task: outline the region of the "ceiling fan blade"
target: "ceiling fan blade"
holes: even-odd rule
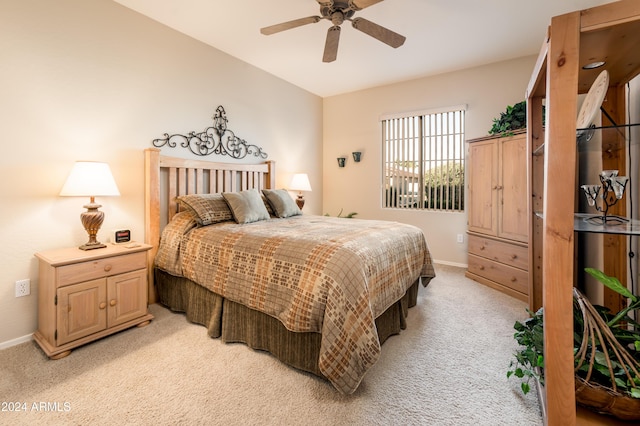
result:
[[[269,35],[301,26],[313,23],[319,22],[322,18],[318,16],[311,16],[302,18],[270,26],[262,28],[260,32],[265,35]]]
[[[353,27],[360,31],[365,33],[390,46],[396,48],[402,46],[406,39],[405,37],[388,29],[363,18],[355,18],[352,22]]]
[[[365,8],[373,5],[383,1],[384,0],[352,0],[349,2],[351,7],[355,10],[361,10]]]
[[[341,29],[339,26],[333,26],[328,29],[323,58],[323,62],[332,62],[336,60]]]

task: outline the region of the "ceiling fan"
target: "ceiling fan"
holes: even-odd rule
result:
[[[269,35],[301,26],[318,22],[324,19],[331,21],[333,25],[328,29],[323,58],[323,62],[331,62],[336,60],[341,28],[340,25],[346,20],[351,21],[353,27],[358,30],[392,47],[397,48],[404,44],[406,38],[399,34],[363,18],[358,17],[351,19],[356,12],[375,4],[384,0],[356,0],[340,1],[332,0],[328,1],[324,0],[316,0],[320,6],[320,12],[321,16],[311,16],[290,21],[262,28],[261,33],[265,35]]]

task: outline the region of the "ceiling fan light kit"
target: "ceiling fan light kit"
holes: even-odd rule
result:
[[[265,35],[269,35],[309,24],[316,23],[322,20],[329,20],[333,25],[328,29],[323,57],[323,62],[331,62],[336,61],[341,29],[340,25],[346,20],[351,21],[353,27],[362,32],[394,48],[397,48],[403,45],[406,39],[405,37],[388,29],[370,21],[360,17],[352,19],[354,13],[384,0],[359,0],[337,1],[326,1],[316,0],[320,6],[320,12],[321,16],[311,16],[297,19],[262,28],[261,33]]]

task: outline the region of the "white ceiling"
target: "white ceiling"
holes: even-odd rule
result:
[[[354,29],[349,22],[343,23],[337,60],[331,63],[322,63],[326,33],[331,23],[325,20],[268,36],[261,35],[260,28],[303,17],[320,15],[317,0],[113,0],[125,6],[322,97],[330,96],[371,87],[447,72],[538,53],[552,16],[607,3],[613,0],[387,0],[357,12],[355,16],[360,16],[408,37],[405,44],[398,49],[394,49]]]

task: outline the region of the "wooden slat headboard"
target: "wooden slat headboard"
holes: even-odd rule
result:
[[[258,164],[239,164],[221,163],[164,156],[160,154],[160,148],[147,148],[145,152],[145,242],[153,247],[149,252],[149,303],[156,303],[155,288],[153,284],[153,263],[157,250],[163,226],[178,212],[178,206],[175,198],[181,195],[226,192],[234,192],[253,188],[260,189],[275,189],[275,161],[269,161]]]

